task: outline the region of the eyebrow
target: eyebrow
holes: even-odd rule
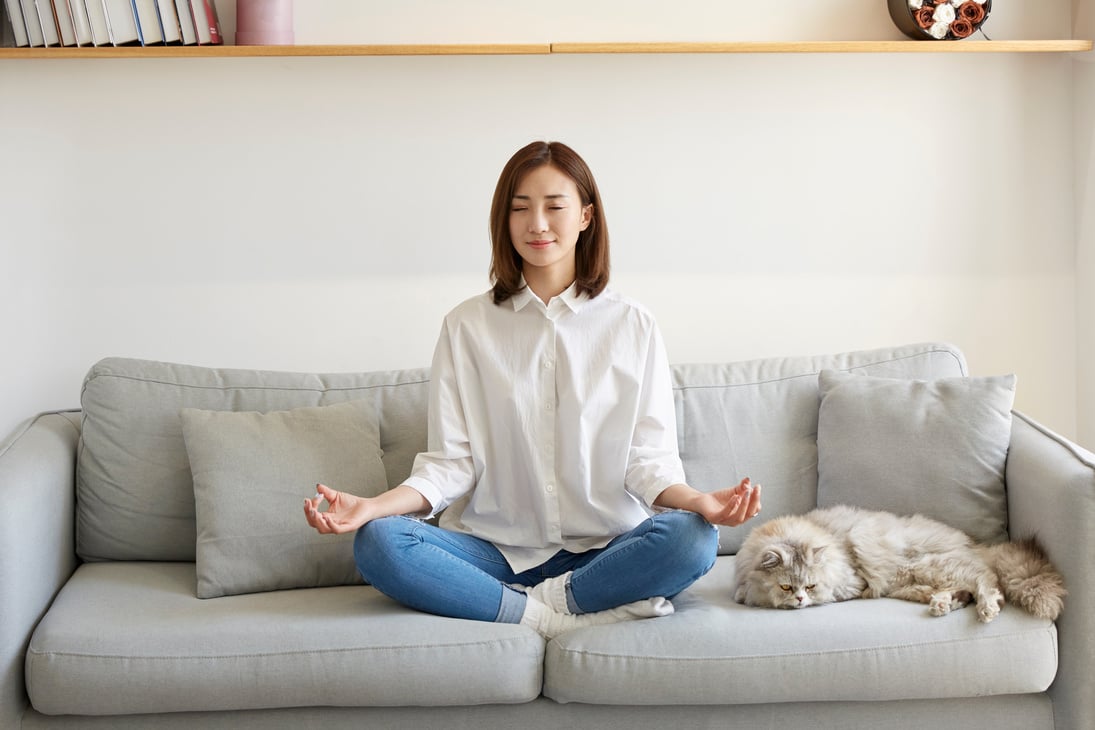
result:
[[[552,194],[544,196],[546,199],[550,199],[569,198],[569,196],[565,194]],[[531,196],[525,195],[514,195],[513,198],[523,200],[531,200]]]

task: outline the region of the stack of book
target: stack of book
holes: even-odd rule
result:
[[[68,46],[107,46],[180,44],[185,45],[214,45],[224,43],[214,0],[3,0],[15,47]]]

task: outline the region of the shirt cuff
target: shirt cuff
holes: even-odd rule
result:
[[[423,478],[411,476],[401,483],[419,492],[430,503],[430,509],[429,513],[422,516],[427,520],[443,510],[446,505],[443,495],[435,486]]]

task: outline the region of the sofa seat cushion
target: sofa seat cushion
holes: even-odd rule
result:
[[[1008,605],[991,624],[979,624],[971,607],[943,617],[931,617],[924,605],[890,599],[857,600],[793,611],[744,607],[732,601],[733,557],[719,557],[714,570],[674,600],[677,611],[669,617],[573,631],[558,637],[547,645],[544,694],[559,702],[650,705],[669,704],[724,704],[953,698],[1042,692],[1053,682],[1057,667],[1057,637],[1055,625]]]
[[[100,563],[82,565],[61,592],[32,637],[26,659],[26,682],[32,705],[41,713],[96,715],[318,706],[466,705],[527,702],[541,694],[544,640],[526,627],[441,618],[404,609],[367,586],[343,586],[242,595],[203,600],[195,597],[195,568],[193,563]]]

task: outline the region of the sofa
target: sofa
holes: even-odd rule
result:
[[[303,474],[320,474],[326,460],[367,451],[362,482],[379,462],[383,489],[401,482],[426,439],[428,370],[315,374],[216,369],[114,357],[93,364],[84,382],[79,409],[30,418],[0,446],[0,726],[7,728],[527,728],[986,727],[1073,730],[1095,726],[1095,457],[1011,407],[1015,379],[970,376],[962,352],[947,343],[924,343],[836,354],[673,366],[681,456],[691,485],[711,491],[748,476],[765,487],[763,517],[738,528],[721,528],[719,555],[712,571],[675,598],[671,616],[574,630],[547,642],[527,627],[448,619],[406,610],[343,570],[347,543],[308,533],[300,508],[319,476],[282,495],[274,485],[301,462],[297,442],[273,434],[275,414],[305,414],[301,434],[322,433],[327,413],[362,412],[378,443],[355,431],[341,444],[344,428],[316,439],[333,454],[303,465]],[[981,532],[979,540],[1036,535],[1066,579],[1070,595],[1056,624],[1009,606],[990,624],[979,623],[972,608],[933,618],[922,605],[889,599],[857,600],[791,612],[747,607],[733,601],[734,553],[751,527],[766,519],[837,502],[923,513]],[[851,373],[883,386],[883,396],[821,393],[818,382],[823,371]],[[258,429],[256,442],[232,432],[240,421]],[[288,522],[271,510],[291,505]],[[330,574],[316,566],[339,563]]]

